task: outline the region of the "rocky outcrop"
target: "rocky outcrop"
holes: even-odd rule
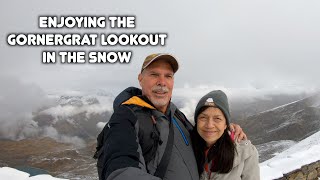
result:
[[[320,159],[319,161],[306,165],[305,165],[300,169],[298,169],[284,175],[285,176],[276,180],[318,180],[320,177]]]

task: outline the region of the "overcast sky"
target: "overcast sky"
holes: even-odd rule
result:
[[[173,54],[179,59],[180,67],[175,80],[175,87],[179,88],[207,86],[232,88],[283,89],[301,88],[307,90],[320,88],[319,72],[320,62],[320,1],[316,0],[250,0],[186,1],[181,2],[167,1],[73,1],[42,1],[38,0],[28,1],[1,1],[0,11],[1,31],[1,44],[0,77],[1,81],[16,79],[23,82],[34,84],[46,92],[50,92],[58,90],[77,90],[106,89],[112,91],[117,91],[132,85],[138,86],[137,77],[143,60],[148,54],[156,52],[167,52]],[[41,63],[41,50],[76,50],[80,51],[95,50],[113,50],[108,47],[95,47],[91,49],[84,47],[11,47],[7,45],[7,34],[16,33],[80,32],[100,33],[136,33],[143,32],[150,33],[163,32],[169,35],[166,41],[166,46],[124,47],[116,46],[116,50],[132,50],[133,54],[130,64],[101,64],[97,65],[87,64],[76,65],[58,64],[45,65]],[[38,15],[71,15],[75,16],[86,15],[136,15],[136,29],[119,29],[111,31],[108,27],[99,31],[94,29],[82,31],[78,29],[43,30],[38,28]]]

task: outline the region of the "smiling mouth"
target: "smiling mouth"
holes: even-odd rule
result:
[[[203,131],[204,133],[208,135],[212,135],[217,133],[217,131]]]
[[[160,91],[154,91],[155,94],[163,95],[167,93],[168,92]]]

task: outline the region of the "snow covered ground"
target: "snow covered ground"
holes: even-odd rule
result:
[[[282,175],[294,170],[299,169],[304,165],[312,163],[320,160],[320,131],[301,141],[290,148],[281,153],[274,157],[260,164],[260,168],[261,180],[269,180],[279,178],[284,176]]]
[[[30,177],[30,175],[29,174],[9,167],[3,167],[1,168],[0,169],[0,179],[3,180],[64,180],[66,179],[61,179],[53,177],[50,175],[38,175]]]
[[[268,160],[260,164],[260,168],[261,180],[270,180],[278,178],[283,177],[283,175],[296,169],[300,169],[304,165],[320,160],[320,131],[301,141],[293,146],[287,150]],[[0,179],[3,180],[60,180],[64,180],[62,179],[56,178],[49,175],[39,175],[30,177],[30,174],[8,167],[2,167],[0,170]]]

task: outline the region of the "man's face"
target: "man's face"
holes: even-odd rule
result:
[[[174,74],[171,66],[168,62],[161,60],[157,60],[149,65],[146,69],[143,70],[141,74],[139,74],[138,78],[140,85],[142,89],[142,94],[148,98],[158,110],[164,113],[166,113],[165,112],[170,101],[172,95],[172,91],[174,83]]]

